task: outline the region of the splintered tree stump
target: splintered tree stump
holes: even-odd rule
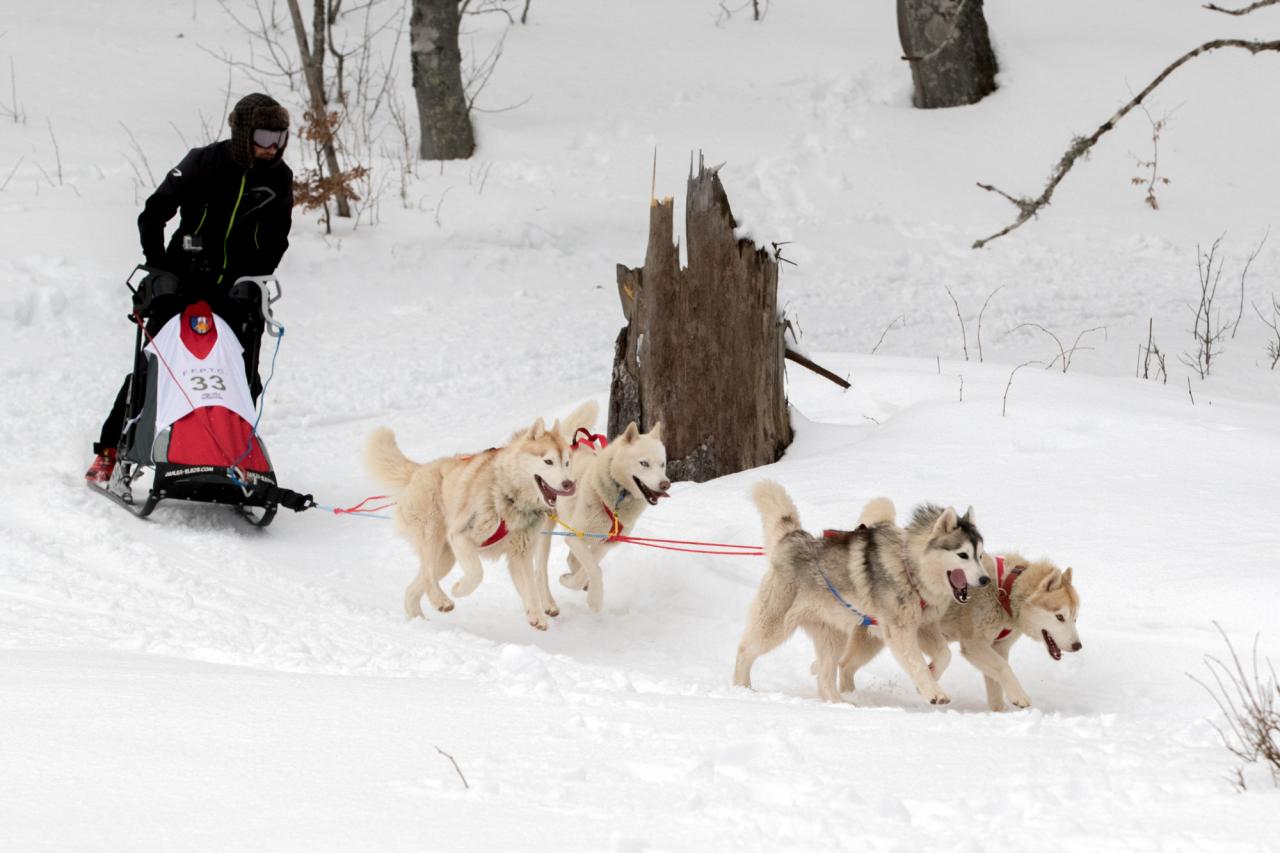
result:
[[[670,479],[697,482],[775,462],[793,440],[784,385],[784,326],[777,309],[777,263],[768,252],[734,235],[735,222],[716,168],[707,169],[699,158],[698,173],[689,177],[686,206],[687,268],[679,268],[680,250],[673,237],[673,200],[652,201],[646,258],[642,268],[617,267],[617,283],[626,323],[616,342],[608,421],[609,435],[617,435],[633,420],[645,431],[662,422]]]

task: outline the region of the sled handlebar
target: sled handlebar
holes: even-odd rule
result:
[[[272,275],[265,276],[242,276],[236,280],[233,287],[245,284],[256,286],[260,294],[261,301],[260,305],[262,318],[267,332],[272,337],[280,337],[284,331],[283,325],[277,322],[270,307],[282,297],[282,287],[278,279]],[[274,293],[271,286],[274,285]]]

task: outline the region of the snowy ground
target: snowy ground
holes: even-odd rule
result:
[[[734,652],[761,561],[622,549],[610,557],[605,612],[564,590],[561,616],[544,635],[529,629],[501,567],[452,613],[407,624],[399,606],[415,558],[384,522],[284,513],[268,531],[250,531],[223,509],[161,506],[151,523],[133,521],[80,485],[89,447],[129,359],[123,278],[138,258],[135,218],[152,173],[174,164],[222,107],[227,71],[210,52],[248,50],[218,5],[117,2],[102,10],[0,3],[0,263],[0,441],[10,449],[0,528],[0,850],[390,850],[1280,850],[1280,795],[1260,773],[1238,794],[1211,697],[1188,678],[1225,650],[1215,620],[1238,647],[1279,658],[1280,372],[1267,369],[1267,329],[1250,308],[1280,294],[1280,235],[1273,235],[1249,269],[1241,319],[1209,380],[1187,379],[1196,251],[1224,233],[1223,316],[1236,320],[1243,260],[1276,221],[1276,55],[1219,54],[1185,66],[1159,92],[1152,116],[1173,115],[1161,138],[1158,213],[1131,182],[1152,144],[1144,115],[1130,116],[1068,179],[1043,217],[978,253],[967,247],[1012,221],[1013,208],[974,182],[1033,195],[1074,134],[1091,131],[1178,54],[1214,36],[1274,38],[1280,11],[1233,19],[1170,0],[1046,5],[987,0],[1002,89],[975,108],[913,112],[890,3],[773,3],[761,25],[698,0],[534,2],[529,26],[513,28],[483,100],[478,125],[481,147],[473,162],[423,165],[402,204],[393,181],[368,222],[325,236],[312,214],[296,213],[293,245],[283,264],[285,337],[262,426],[282,483],[337,506],[374,493],[358,451],[371,428],[388,423],[417,459],[490,446],[527,421],[606,396],[618,311],[613,265],[642,263],[653,150],[658,147],[658,193],[681,199],[691,151],[717,163],[743,230],[761,242],[789,240],[782,297],[816,360],[853,379],[851,392],[790,367],[798,440],[779,464],[700,485],[682,484],[640,524],[652,536],[759,542],[748,486],[764,475],[785,483],[810,528],[848,524],[870,496],[974,506],[988,543],[1073,565],[1082,596],[1082,652],[1057,663],[1025,640],[1012,659],[1036,706],[1027,712],[987,713],[979,675],[959,659],[943,680],[953,704],[928,708],[885,655],[845,706],[819,703],[801,638],[757,663],[754,693],[729,686]],[[1133,378],[1150,321],[1168,362],[1168,384]],[[1050,336],[1023,323],[1041,324],[1068,344],[1088,328],[1068,373],[1016,365],[1058,355]],[[470,23],[473,49],[485,50],[505,27],[492,15]]]

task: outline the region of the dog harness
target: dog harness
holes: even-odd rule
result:
[[[1021,573],[1025,570],[1026,566],[1017,566],[1012,568],[1006,577],[1004,570],[1004,556],[996,556],[997,574],[997,600],[1002,608],[1010,618],[1014,618],[1011,603],[1011,597],[1012,589]],[[1012,629],[1006,628],[1001,631],[994,640],[998,641],[1012,634]]]
[[[497,528],[479,547],[484,548],[494,544],[506,537],[509,532],[505,520],[500,518],[499,524]]]
[[[591,433],[590,430],[584,427],[579,427],[574,434],[570,449],[575,450],[584,445],[594,451],[603,449],[608,446],[608,441],[605,435]],[[579,435],[583,436],[580,440]]]
[[[610,521],[611,528],[606,541],[612,539],[621,535],[624,529],[623,525],[611,507],[606,503],[602,501],[601,507]]]

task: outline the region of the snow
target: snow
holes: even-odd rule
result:
[[[1082,596],[1082,651],[1056,663],[1030,640],[1015,646],[1012,663],[1035,703],[1028,712],[988,713],[979,675],[958,656],[943,680],[953,704],[928,707],[887,654],[876,660],[844,706],[819,702],[802,636],[756,663],[755,693],[730,686],[735,649],[762,561],[620,548],[606,560],[606,609],[592,615],[581,594],[556,588],[563,613],[545,634],[530,629],[501,566],[451,613],[407,623],[400,606],[416,557],[385,521],[283,512],[267,531],[250,530],[223,508],[161,505],[150,523],[133,520],[80,485],[92,441],[129,360],[124,278],[140,258],[134,222],[152,175],[176,162],[225,109],[223,50],[247,60],[246,39],[215,3],[25,4],[4,0],[0,28],[0,183],[0,288],[0,443],[9,449],[0,528],[0,850],[1007,850],[1280,850],[1280,795],[1263,772],[1238,793],[1214,700],[1186,675],[1205,677],[1204,656],[1226,654],[1215,621],[1240,651],[1278,658],[1280,373],[1269,369],[1267,329],[1251,309],[1280,293],[1280,242],[1273,234],[1249,269],[1238,328],[1206,381],[1182,364],[1197,293],[1196,251],[1223,234],[1222,315],[1235,321],[1244,260],[1275,222],[1275,54],[1218,53],[1187,64],[1156,92],[1151,115],[1174,114],[1161,136],[1159,212],[1129,182],[1152,145],[1145,116],[1132,114],[1074,169],[1042,216],[978,252],[969,245],[1012,222],[1014,208],[974,183],[1034,195],[1075,134],[1089,133],[1176,56],[1212,37],[1274,38],[1275,11],[1233,19],[1169,0],[985,5],[1001,65],[999,92],[972,108],[914,112],[890,3],[772,3],[762,24],[691,0],[533,2],[527,27],[491,15],[470,19],[463,50],[483,54],[505,32],[504,55],[481,100],[477,121],[480,149],[472,162],[421,164],[401,200],[394,177],[362,221],[325,233],[312,213],[297,212],[276,315],[287,326],[261,426],[283,484],[341,506],[377,492],[359,462],[364,436],[387,423],[415,459],[489,447],[537,416],[561,416],[588,397],[606,404],[619,312],[613,267],[642,264],[655,148],[658,196],[673,195],[681,224],[685,174],[699,151],[720,170],[742,234],[787,244],[780,298],[810,357],[854,383],[849,392],[789,364],[796,442],[778,464],[701,484],[681,483],[639,522],[640,535],[758,544],[749,486],[766,475],[789,488],[809,529],[849,524],[869,497],[972,506],[989,545],[1071,564]],[[1168,383],[1134,378],[1149,322],[1167,359]],[[1081,345],[1064,374],[1051,335]],[[299,114],[300,98],[275,84],[271,90]],[[235,94],[259,88],[233,73]]]

